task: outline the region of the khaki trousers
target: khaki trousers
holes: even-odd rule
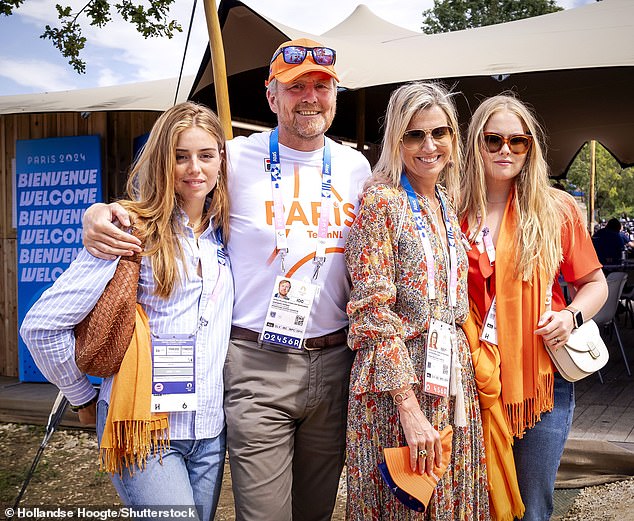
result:
[[[349,376],[354,354],[346,345],[294,353],[280,353],[263,349],[255,342],[231,340],[224,369],[227,440],[237,521],[330,521],[336,498],[339,480],[344,461]]]

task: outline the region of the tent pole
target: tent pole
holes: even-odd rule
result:
[[[205,15],[209,37],[214,84],[218,114],[220,120],[227,140],[233,138],[231,119],[227,78],[225,58],[222,37],[216,4],[215,0],[204,0]]]
[[[589,217],[588,221],[589,231],[592,236],[595,223],[595,192],[596,170],[596,140],[590,140],[590,171],[589,194]]]

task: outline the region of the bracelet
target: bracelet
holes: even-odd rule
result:
[[[83,409],[87,408],[98,401],[98,395],[95,395],[91,400],[81,405],[73,406],[72,404],[70,407],[71,411],[76,413]]]
[[[399,392],[395,394],[392,398],[393,398],[393,401],[396,406],[400,406],[411,394],[412,389],[411,387],[403,391]]]

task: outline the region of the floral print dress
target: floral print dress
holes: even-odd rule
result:
[[[347,239],[346,259],[353,285],[348,311],[350,319],[349,346],[357,352],[351,375],[347,431],[347,518],[354,521],[427,519],[453,521],[490,519],[485,458],[480,411],[469,346],[460,325],[468,318],[467,280],[468,264],[463,244],[457,239],[458,274],[457,305],[454,309],[465,401],[466,427],[454,426],[454,397],[446,398],[424,393],[421,388],[429,319],[435,318],[451,324],[452,315],[448,297],[446,250],[439,233],[445,234],[444,224],[435,222],[428,198],[418,196],[424,223],[429,234],[434,254],[436,299],[430,301],[427,296],[427,274],[423,247],[404,189],[378,185],[369,188],[364,195],[361,207]],[[407,445],[397,412],[389,391],[412,384],[423,413],[438,431],[451,424],[454,428],[450,465],[438,484],[425,513],[418,513],[402,505],[384,484],[376,466],[384,460],[382,448]],[[441,196],[450,213],[452,228],[460,238],[459,222],[441,190]]]

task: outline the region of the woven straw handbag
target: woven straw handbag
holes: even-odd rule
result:
[[[95,306],[82,322],[75,326],[75,358],[78,368],[87,374],[99,377],[107,377],[117,373],[134,333],[138,283],[140,270],[141,254],[136,254],[130,257],[121,257],[115,272]]]

